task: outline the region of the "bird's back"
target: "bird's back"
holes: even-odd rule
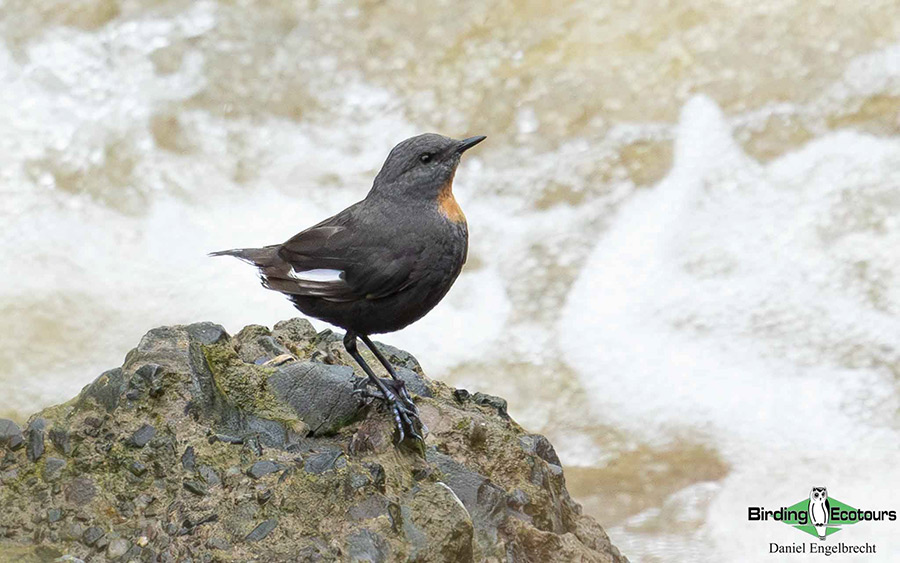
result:
[[[467,255],[468,232],[465,221],[454,221],[442,214],[439,209],[422,205],[399,208],[366,199],[298,234],[282,244],[260,248],[236,249],[213,254],[234,256],[258,266],[264,287],[285,294],[304,313],[344,328],[367,334],[398,330],[422,317],[443,298],[460,272]]]

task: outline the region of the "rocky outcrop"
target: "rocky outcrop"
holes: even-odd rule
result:
[[[362,405],[352,392],[358,379],[336,335],[327,330],[317,334],[308,322],[296,318],[273,327],[248,326],[233,338],[212,322],[150,330],[120,367],[103,373],[71,401],[36,413],[22,430],[13,422],[0,420],[0,561],[267,561],[584,561],[625,562],[599,525],[569,498],[559,460],[546,438],[526,432],[508,417],[503,399],[448,387],[425,377],[413,356],[388,346],[382,348],[413,392],[430,433],[425,441],[395,445],[391,417],[377,404]]]

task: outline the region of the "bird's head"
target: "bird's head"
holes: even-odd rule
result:
[[[393,148],[376,178],[372,193],[391,196],[399,196],[405,199],[426,200],[437,198],[445,190],[449,189],[462,154],[467,150],[484,140],[484,136],[471,137],[463,140],[452,139],[438,134],[428,133],[404,140]]]
[[[810,500],[814,500],[816,501],[823,500],[827,499],[827,491],[825,487],[814,487],[811,491],[810,496]]]

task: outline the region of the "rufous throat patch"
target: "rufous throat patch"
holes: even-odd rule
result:
[[[452,178],[441,191],[438,197],[438,204],[440,212],[451,221],[455,223],[466,223],[466,218],[455,198],[452,191]]]

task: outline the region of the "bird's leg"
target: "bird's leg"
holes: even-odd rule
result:
[[[358,351],[356,341],[357,335],[349,330],[343,339],[343,343],[346,349],[367,375],[370,381],[378,388],[382,396],[370,394],[375,397],[384,400],[392,411],[399,434],[399,442],[403,441],[407,433],[418,440],[423,440],[413,423],[412,419],[418,421],[418,414],[407,407],[405,401],[387,387],[382,379],[377,376],[366,363]]]
[[[359,337],[388,372],[394,382],[392,386],[408,408],[414,412],[418,413],[418,410],[408,392],[404,381],[400,379],[392,365],[388,361],[367,335],[359,333]]]

